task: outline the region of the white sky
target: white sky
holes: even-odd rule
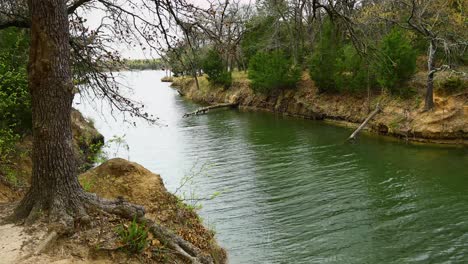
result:
[[[125,44],[116,42],[115,44],[115,48],[120,51],[123,58],[141,59],[148,58],[152,58],[159,57],[155,52],[151,52],[149,48],[144,51],[139,47],[128,47]],[[100,24],[102,17],[106,14],[100,10],[93,9],[93,11],[87,13],[83,16],[87,19],[87,25],[92,29],[97,28]],[[187,2],[189,2],[201,7],[206,8],[210,6],[208,0],[192,0]],[[255,4],[255,0],[240,0],[241,3],[246,4]],[[217,1],[219,0],[212,0]],[[219,1],[225,1],[221,0]]]

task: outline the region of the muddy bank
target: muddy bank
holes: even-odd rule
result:
[[[308,76],[304,75],[297,88],[293,90],[281,90],[268,95],[254,93],[249,87],[249,82],[246,78],[234,79],[232,86],[226,90],[210,86],[204,77],[199,77],[200,90],[198,90],[193,79],[181,77],[174,78],[173,86],[177,87],[180,93],[189,99],[197,102],[209,104],[220,103],[238,103],[240,109],[260,111],[264,111],[302,118],[328,121],[333,124],[355,127],[362,123],[378,101],[383,109],[367,126],[367,131],[378,134],[400,138],[405,141],[444,144],[468,145],[468,91],[450,96],[443,96],[435,95],[435,109],[430,112],[423,112],[423,104],[422,93],[411,99],[404,99],[385,95],[372,95],[369,101],[366,95],[340,94],[319,94],[313,83]]]

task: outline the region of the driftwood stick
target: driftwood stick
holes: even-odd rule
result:
[[[230,107],[235,107],[239,105],[236,103],[225,103],[223,104],[218,104],[205,107],[197,109],[198,110],[188,113],[184,114],[183,118],[184,117],[188,117],[190,116],[204,114],[210,110],[221,108]]]
[[[373,112],[371,112],[367,118],[364,121],[350,136],[347,140],[349,141],[351,140],[355,140],[355,139],[358,134],[367,124],[377,113],[381,111],[381,109],[378,102],[378,105],[377,103],[376,107]]]

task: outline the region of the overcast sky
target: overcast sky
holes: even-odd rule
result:
[[[148,58],[152,58],[159,57],[155,52],[151,52],[150,49],[146,49],[146,51],[142,51],[141,47],[132,48],[125,45],[121,43],[115,43],[115,48],[119,50],[124,58],[141,59]],[[100,24],[101,20],[104,15],[104,11],[94,9],[92,12],[87,12],[84,16],[87,20],[87,25],[92,29],[97,28]],[[205,8],[209,7],[209,3],[208,0],[188,0],[188,2],[192,3],[198,6]],[[251,3],[254,4],[256,0],[240,0],[241,3],[247,4]]]

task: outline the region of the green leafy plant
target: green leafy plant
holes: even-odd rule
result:
[[[16,174],[11,168],[11,160],[13,155],[18,153],[16,148],[16,144],[20,139],[22,134],[30,133],[32,125],[31,118],[31,110],[30,97],[28,89],[27,70],[26,71],[27,64],[29,39],[26,31],[14,28],[11,28],[0,31],[0,177],[6,182],[14,186],[19,184]]]
[[[28,89],[27,70],[27,54],[29,41],[26,32],[18,29],[7,29],[0,32],[0,128],[5,129],[12,129],[17,133],[30,132],[32,125],[30,97]]]
[[[182,208],[192,211],[200,210],[202,207],[201,202],[204,201],[212,200],[221,195],[222,193],[221,191],[217,191],[210,195],[204,197],[200,197],[196,194],[194,186],[195,179],[202,176],[206,177],[210,177],[208,172],[211,166],[207,162],[200,165],[197,160],[190,169],[181,180],[179,185],[173,193],[178,199],[178,206]]]
[[[91,168],[104,162],[108,159],[106,154],[103,149],[104,144],[102,140],[98,140],[88,135],[81,135],[77,140],[78,146],[79,156],[84,158],[84,163],[79,167],[80,171],[85,171]]]
[[[94,186],[95,182],[94,180],[90,178],[91,179],[81,178],[80,181],[81,185],[86,192],[90,192],[92,187]]]
[[[270,53],[262,52],[258,52],[250,59],[248,77],[251,81],[253,90],[257,92],[266,93],[277,89],[286,88],[294,88],[299,80],[301,75],[300,67],[293,65],[292,60],[286,57],[282,51],[275,51]]]
[[[106,142],[106,146],[109,147],[113,145],[114,147],[114,153],[112,154],[115,158],[122,148],[124,150],[128,153],[130,149],[128,144],[126,141],[125,136],[127,135],[123,134],[125,135],[119,136],[115,135],[110,139]]]
[[[21,183],[17,176],[17,172],[14,170],[9,166],[2,165],[4,166],[0,166],[0,169],[4,175],[4,181],[9,185],[15,187],[17,187],[21,185]]]
[[[87,157],[90,162],[94,164],[100,164],[108,160],[108,158],[107,153],[103,150],[104,144],[100,142],[96,143],[91,143],[89,146],[89,156]]]
[[[146,249],[149,244],[148,233],[145,223],[138,224],[135,217],[129,226],[122,225],[117,228],[117,233],[123,245],[119,248],[121,249],[129,254],[138,254],[142,252]]]
[[[89,143],[88,147],[89,149],[89,155],[87,156],[87,160],[94,165],[98,165],[103,163],[107,161],[110,157],[114,158],[118,156],[123,149],[127,154],[127,159],[130,160],[129,153],[130,149],[128,144],[125,139],[125,135],[121,136],[114,135],[111,139],[107,140],[104,144],[100,142],[94,143]]]
[[[16,173],[11,167],[11,159],[14,154],[17,153],[16,144],[20,137],[19,135],[15,133],[12,129],[0,129],[0,179],[1,179],[10,185],[15,187],[21,185],[17,177]]]
[[[11,129],[0,129],[0,163],[4,163],[15,150],[15,145],[18,140],[19,140],[20,136],[17,134]]]

